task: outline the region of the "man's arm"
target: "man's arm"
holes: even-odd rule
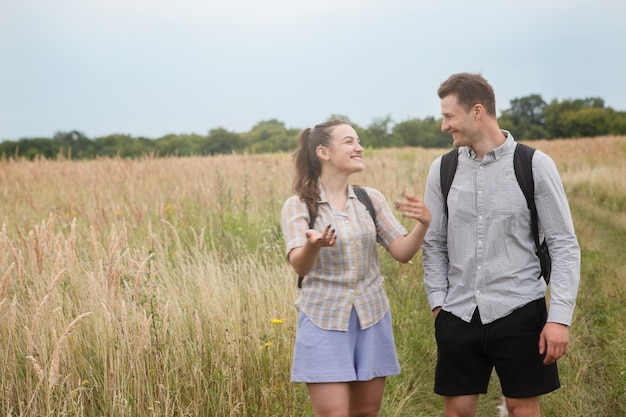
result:
[[[573,221],[565,192],[557,169],[552,159],[538,150],[533,158],[533,169],[535,181],[535,203],[537,208],[540,230],[544,233],[552,261],[551,284],[550,295],[551,295],[548,322],[559,323],[566,326],[571,325],[578,289],[580,277],[580,249],[574,229]]]
[[[569,344],[569,328],[571,324],[577,295],[580,277],[580,248],[575,234],[573,222],[568,202],[557,167],[552,159],[538,150],[533,158],[533,173],[535,180],[535,203],[539,220],[539,226],[545,237],[550,253],[552,261],[550,300],[550,308],[547,321],[540,335],[539,346],[539,354],[544,355],[544,363],[549,364],[556,361],[566,354]]]
[[[427,181],[424,196],[424,201],[431,213],[432,218],[430,226],[426,233],[422,248],[422,257],[424,272],[424,285],[431,310],[435,310],[442,306],[447,294],[448,286],[448,281],[447,277],[448,271],[447,228],[447,217],[444,212],[443,196],[441,190],[439,169],[441,157],[432,162]]]

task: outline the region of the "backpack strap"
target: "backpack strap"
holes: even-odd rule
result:
[[[517,181],[524,194],[528,208],[531,213],[531,227],[536,247],[540,247],[538,231],[538,217],[534,200],[534,179],[532,169],[532,158],[536,149],[520,143],[518,143],[514,153],[514,168]]]
[[[353,186],[353,189],[358,200],[365,206],[371,217],[376,226],[376,212],[371,199],[369,195],[366,190],[361,187]],[[315,222],[316,218],[309,209],[309,229],[313,229]],[[301,288],[304,277],[299,275],[298,280],[298,288]]]
[[[310,209],[308,210],[309,214],[309,224],[308,222],[309,229],[313,229],[316,220],[316,216],[314,216]],[[304,278],[303,276],[298,276],[297,287],[300,288],[302,287],[302,283]]]
[[[534,199],[535,193],[533,172],[532,171],[532,159],[535,152],[535,148],[529,146],[518,142],[514,154],[514,169],[517,181],[524,194],[528,208],[531,213],[531,227],[536,249],[536,253],[540,259],[542,275],[548,284],[550,281],[551,263],[548,248],[545,238],[542,243],[539,242],[538,221],[538,215]]]
[[[449,193],[456,171],[458,163],[458,149],[454,148],[449,152],[441,156],[440,175],[440,181],[443,198],[444,210],[446,216],[448,216],[448,207],[447,200]]]
[[[534,201],[534,179],[532,169],[532,160],[535,150],[534,148],[520,143],[518,143],[514,153],[514,169],[517,181],[525,196],[528,208],[533,214],[533,229],[537,224],[536,208]]]
[[[359,201],[365,206],[371,217],[375,225],[376,223],[376,212],[371,199],[369,195],[366,190],[361,187],[353,186],[353,189]]]

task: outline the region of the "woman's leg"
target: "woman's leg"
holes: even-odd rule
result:
[[[380,411],[386,379],[385,377],[380,377],[367,381],[356,381],[350,383],[350,417],[377,417]]]
[[[348,417],[350,408],[350,389],[348,383],[309,383],[307,386],[315,417]]]
[[[386,378],[381,377],[366,381],[356,381],[348,383],[311,383],[307,384],[308,389],[315,417],[377,417],[381,406]]]

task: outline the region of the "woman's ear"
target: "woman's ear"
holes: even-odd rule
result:
[[[316,153],[317,157],[325,161],[328,161],[330,157],[328,153],[328,149],[326,147],[319,145],[316,149]]]

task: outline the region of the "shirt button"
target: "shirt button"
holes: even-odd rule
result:
[[[476,290],[476,295],[480,295],[480,290]]]
[[[478,245],[482,245],[482,241],[478,241]]]
[[[479,266],[477,266],[477,269],[480,270],[482,268],[479,264]]]
[[[481,219],[482,221],[483,217],[482,215],[481,215],[479,215],[479,219]]]

